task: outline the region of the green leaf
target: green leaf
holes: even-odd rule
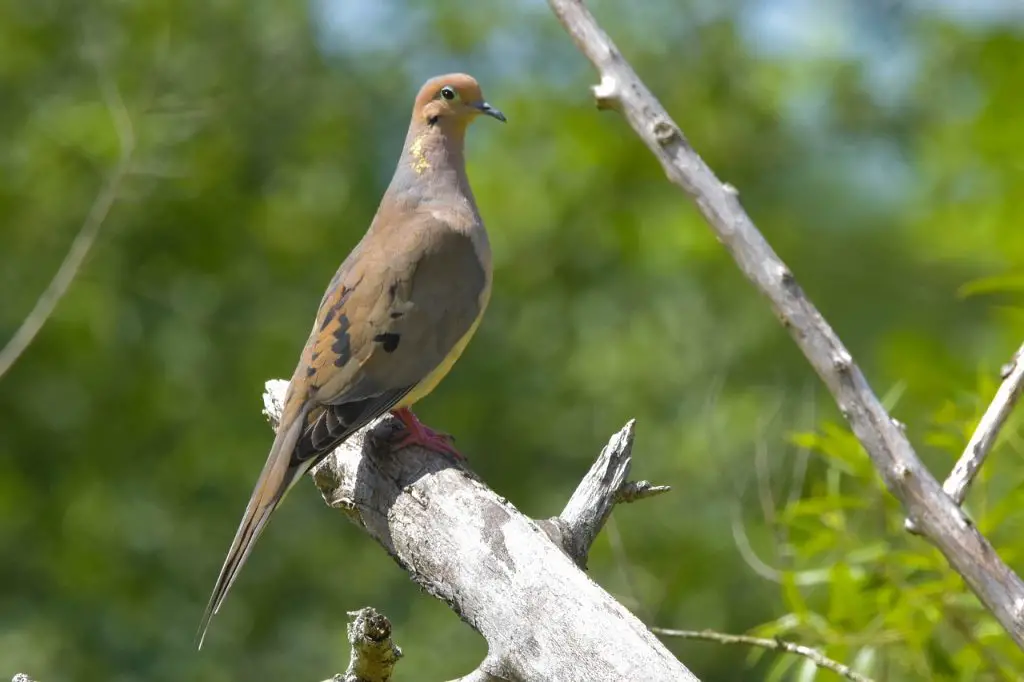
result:
[[[858,582],[853,576],[848,565],[840,561],[832,567],[830,573],[828,621],[833,627],[843,628],[857,611],[861,601],[861,597]]]
[[[768,675],[765,679],[765,682],[783,682],[787,674],[795,665],[799,663],[799,658],[795,656],[787,654],[777,654],[775,662],[770,670]]]
[[[809,613],[809,609],[791,571],[782,573],[783,600],[786,605],[793,613],[802,618],[806,617]]]
[[[1012,273],[975,279],[961,286],[957,291],[958,297],[962,299],[974,296],[998,293],[1024,293],[1024,273]]]

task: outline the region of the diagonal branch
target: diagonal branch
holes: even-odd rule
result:
[[[882,477],[888,490],[900,501],[909,518],[938,549],[1019,646],[1024,650],[1024,583],[998,556],[989,542],[974,527],[926,469],[903,432],[885,410],[844,345],[798,285],[792,272],[772,249],[741,206],[736,188],[721,182],[690,145],[674,121],[633,70],[581,0],[548,0],[553,11],[583,54],[596,66],[601,81],[593,90],[599,108],[619,110],[662,165],[669,179],[691,198],[746,277],[770,301],[772,308],[833,396],[842,413]]]
[[[662,636],[684,639],[708,641],[726,645],[735,644],[751,646],[769,650],[789,653],[803,657],[809,660],[819,668],[829,670],[853,682],[872,682],[871,679],[853,670],[848,666],[829,658],[816,649],[784,640],[722,633],[710,630],[692,631],[653,627],[652,631]]]
[[[0,351],[0,378],[4,375],[32,342],[68,289],[93,245],[100,229],[116,200],[123,180],[129,169],[135,145],[135,137],[130,117],[117,88],[101,70],[100,81],[108,108],[114,121],[120,145],[120,154],[118,162],[105,181],[61,264],[48,285],[13,336]]]
[[[996,441],[1000,432],[1024,389],[1024,345],[1022,345],[1002,371],[1003,381],[991,403],[981,419],[964,452],[943,485],[944,490],[957,505],[963,503],[969,488]]]

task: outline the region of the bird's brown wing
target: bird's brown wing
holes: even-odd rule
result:
[[[350,435],[395,405],[450,354],[481,314],[481,293],[487,285],[487,277],[470,238],[428,213],[384,219],[380,214],[369,232],[342,265],[323,298],[317,318],[287,392],[278,432],[219,576],[200,627],[199,644],[274,509],[300,477]]]

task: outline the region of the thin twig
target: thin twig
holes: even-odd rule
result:
[[[901,503],[908,516],[940,551],[1020,648],[1024,650],[1024,582],[1012,571],[927,470],[902,430],[878,399],[847,348],[799,286],[794,275],[767,242],[742,207],[736,188],[721,181],[699,156],[679,128],[599,25],[581,0],[547,0],[555,14],[583,54],[596,66],[601,82],[592,89],[599,109],[618,110],[662,165],[667,177],[692,199],[721,243],[726,247],[745,276],[770,302],[773,310],[828,389],[889,490]]]
[[[72,283],[96,239],[99,231],[117,198],[122,181],[128,172],[135,144],[135,137],[130,117],[116,86],[102,70],[99,77],[101,87],[117,131],[120,145],[119,160],[97,195],[64,260],[31,311],[7,344],[0,351],[0,378],[4,375],[32,342]]]
[[[777,541],[778,535],[775,531],[779,526],[776,516],[776,504],[771,487],[771,476],[768,459],[767,443],[763,435],[770,424],[778,415],[782,407],[782,400],[775,401],[768,417],[762,419],[757,428],[758,436],[754,452],[754,473],[753,480],[766,524],[773,530],[773,538],[776,542],[775,551],[776,559],[780,553],[780,546]],[[733,538],[741,557],[755,573],[768,580],[778,583],[782,582],[782,573],[762,560],[753,548],[743,520],[744,512],[744,500],[749,482],[744,480],[738,483],[732,523]]]
[[[1022,345],[1003,369],[1002,374],[1004,380],[986,411],[979,422],[961,457],[944,483],[942,488],[958,505],[963,503],[969,488],[996,441],[1000,432],[1024,389],[1024,345]]]
[[[656,485],[646,480],[628,481],[623,484],[615,494],[615,504],[628,504],[666,493],[672,490],[671,486],[665,485]]]
[[[802,645],[782,640],[730,634],[709,630],[692,631],[652,627],[652,632],[659,635],[684,639],[708,641],[724,644],[735,644],[751,646],[798,655],[808,659],[820,668],[826,669],[855,682],[873,682],[871,679],[853,670],[848,666],[827,657],[818,650]]]
[[[783,583],[783,572],[763,560],[753,548],[743,520],[743,507],[742,500],[737,500],[734,505],[733,516],[731,525],[734,543],[739,553],[741,558],[754,573],[765,579],[778,584]]]

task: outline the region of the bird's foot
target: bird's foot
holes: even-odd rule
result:
[[[453,447],[452,442],[454,438],[449,434],[437,432],[424,425],[408,408],[399,408],[391,413],[400,420],[405,428],[398,434],[402,437],[392,444],[393,449],[398,450],[413,445],[417,445],[429,450],[451,455],[459,460],[466,460],[465,456]]]

